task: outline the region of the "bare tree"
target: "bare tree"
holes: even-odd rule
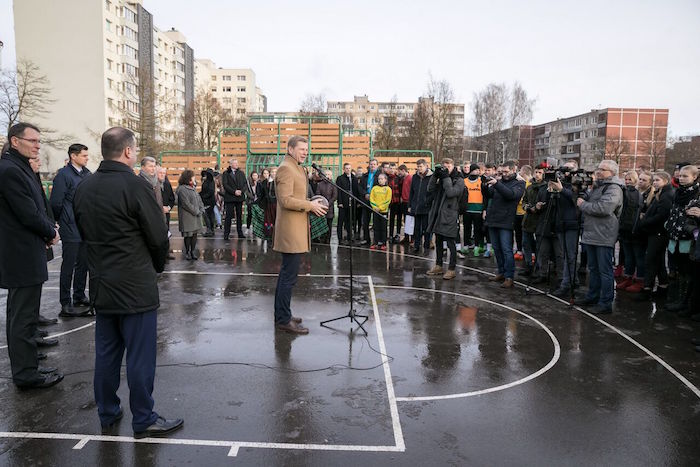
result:
[[[428,150],[431,146],[431,127],[429,106],[426,100],[419,100],[418,104],[414,107],[413,118],[408,121],[406,125],[406,133],[399,137],[399,143],[401,148],[416,150]]]
[[[401,124],[397,110],[397,97],[395,94],[388,105],[388,112],[382,115],[382,119],[376,133],[374,140],[374,146],[378,149],[395,149],[398,147]]]
[[[624,138],[621,135],[616,137],[606,138],[605,145],[605,158],[613,160],[619,165],[623,154],[630,154],[630,144],[628,140]]]
[[[461,135],[455,135],[455,117],[454,113],[456,108],[454,91],[449,83],[445,80],[435,80],[431,75],[428,85],[426,96],[423,100],[427,101],[427,108],[429,117],[430,127],[431,149],[437,161],[454,150],[461,141]]]
[[[224,109],[209,91],[203,91],[198,92],[191,105],[192,124],[194,128],[195,138],[195,147],[211,150],[215,148],[218,142],[218,133],[221,129],[233,126],[233,120],[230,111]]]
[[[301,103],[299,110],[300,115],[305,116],[311,116],[325,114],[327,111],[327,103],[325,95],[322,93],[317,94],[307,94],[304,99]]]
[[[667,128],[654,119],[650,128],[639,132],[640,148],[643,152],[643,154],[649,156],[649,162],[652,170],[657,170],[663,167],[662,159],[665,154],[666,148]]]

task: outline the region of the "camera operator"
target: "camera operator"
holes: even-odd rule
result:
[[[562,279],[560,285],[552,294],[558,296],[566,296],[570,291],[575,278],[575,265],[577,257],[579,228],[578,215],[576,202],[581,184],[574,183],[574,175],[578,169],[577,161],[568,160],[559,171],[562,175],[561,179],[548,183],[548,190],[559,195],[557,206],[555,227],[563,260],[559,265],[563,270],[561,275]]]
[[[585,219],[583,226],[582,242],[586,247],[588,254],[589,288],[585,298],[578,304],[583,305],[595,305],[589,312],[596,314],[608,314],[612,312],[612,303],[614,296],[613,260],[614,252],[614,246],[618,236],[619,226],[619,215],[621,211],[623,202],[623,183],[618,177],[618,166],[616,162],[611,160],[602,160],[595,172],[595,184],[587,199],[578,198],[576,202]]]
[[[514,267],[513,244],[513,234],[517,205],[525,192],[525,182],[517,177],[517,163],[513,161],[506,161],[500,168],[500,177],[491,179],[487,183],[489,193],[491,200],[486,213],[486,219],[498,266],[498,274],[488,280],[495,282],[503,281],[501,288],[513,288]]]
[[[455,242],[459,237],[459,200],[465,187],[462,175],[455,169],[453,160],[447,158],[442,160],[442,166],[436,166],[434,174],[431,178],[427,189],[428,193],[433,194],[434,201],[430,210],[427,231],[436,234],[436,265],[427,272],[428,275],[438,275],[443,274],[442,264],[443,260],[443,241],[446,241],[450,252],[450,257],[448,269],[443,276],[444,281],[455,278],[456,260],[456,246]]]

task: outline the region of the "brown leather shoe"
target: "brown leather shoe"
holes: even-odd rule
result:
[[[488,280],[492,282],[499,282],[504,280],[505,278],[503,275],[499,274],[498,275],[491,277]]]
[[[436,265],[426,272],[427,275],[442,275],[444,272],[442,267],[437,265]]]
[[[291,321],[286,324],[278,324],[275,326],[277,330],[283,331],[295,334],[308,334],[309,332],[308,328],[303,327],[295,322]]]
[[[446,280],[450,280],[455,278],[456,277],[456,273],[455,270],[450,270],[448,269],[443,276],[443,279]]]
[[[291,321],[298,324],[302,322],[302,318],[293,316],[291,317]]]
[[[500,287],[503,288],[512,288],[514,284],[513,281],[513,279],[507,278],[506,278]]]

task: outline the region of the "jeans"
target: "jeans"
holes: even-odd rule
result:
[[[96,315],[94,392],[101,424],[111,424],[120,411],[120,400],[117,393],[120,383],[120,373],[122,358],[126,349],[126,371],[129,390],[129,404],[132,414],[132,426],[134,431],[143,431],[156,421],[158,414],[153,411],[154,403],[152,396],[156,365],[157,337],[157,314],[155,310],[149,312],[121,315],[103,314],[98,311]]]
[[[585,298],[588,300],[598,300],[598,304],[605,307],[610,307],[614,298],[614,247],[586,245],[586,249],[588,253],[589,288]]]
[[[624,271],[625,275],[631,277],[636,274],[636,279],[643,279],[645,275],[645,258],[646,244],[639,241],[624,239],[621,241],[624,252]]]
[[[502,275],[509,279],[514,279],[514,268],[513,243],[513,230],[509,229],[489,228],[490,237],[493,247],[498,267],[498,274]]]
[[[562,266],[563,270],[560,288],[569,288],[573,279],[575,283],[576,275],[575,264],[577,259],[578,251],[577,252],[578,229],[575,230],[567,230],[563,232],[559,232],[558,235],[560,242],[560,248],[562,252]]]
[[[436,234],[436,266],[442,266],[443,260],[443,242],[446,242],[450,253],[449,263],[448,270],[456,270],[456,249],[455,238],[445,237],[439,234]]]
[[[298,276],[298,272],[302,255],[301,253],[282,253],[282,265],[279,274],[275,293],[274,312],[275,324],[288,324],[292,318],[291,303],[292,291],[297,282]]]

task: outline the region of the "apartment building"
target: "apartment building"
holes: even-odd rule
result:
[[[576,160],[582,168],[593,170],[601,159],[614,159],[620,164],[621,171],[643,167],[657,169],[663,168],[664,164],[669,109],[621,108],[603,108],[537,125],[510,128],[494,134],[482,135],[474,138],[475,145],[488,151],[490,160],[501,161],[504,151],[507,159],[517,155],[520,163],[533,165],[549,159],[555,159],[561,163],[571,159]]]
[[[267,99],[262,90],[257,84],[255,71],[248,68],[219,68],[211,59],[195,59],[195,87],[198,92],[210,92],[215,99],[226,109],[230,111],[234,120],[246,119],[250,113],[267,112]]]
[[[400,130],[407,128],[414,115],[416,108],[421,104],[434,105],[430,99],[422,97],[416,102],[371,102],[366,94],[362,96],[354,96],[353,101],[327,101],[327,114],[336,114],[340,116],[344,129],[348,130],[353,129],[370,130],[374,136],[383,123],[388,123],[391,119],[395,119],[399,126]],[[461,138],[464,133],[464,104],[449,104],[450,117],[454,123],[454,132],[455,138]]]
[[[47,106],[50,113],[35,120],[40,127],[54,130],[54,135],[67,137],[67,141],[84,143],[90,148],[92,168],[99,162],[99,136],[107,128],[118,125],[130,128],[138,134],[141,146],[146,152],[154,151],[160,141],[178,135],[180,141],[192,138],[191,131],[184,124],[185,110],[194,97],[194,70],[193,51],[182,34],[174,29],[164,31],[155,27],[153,15],[144,8],[141,0],[63,0],[59,3],[36,0],[14,1],[14,16],[17,58],[31,60],[49,80],[54,102]],[[65,150],[44,145],[42,149],[50,172],[60,167],[66,155]],[[79,26],[47,36],[46,31],[56,30],[57,19],[70,19],[70,24]]]

